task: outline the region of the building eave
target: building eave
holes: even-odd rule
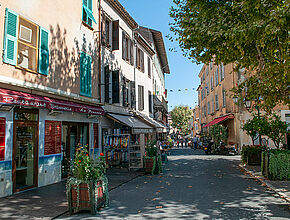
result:
[[[118,0],[105,0],[124,20],[129,26],[131,28],[134,30],[134,29],[138,28],[139,25],[138,24],[131,16],[121,4]]]

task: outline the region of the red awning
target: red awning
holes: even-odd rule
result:
[[[13,90],[0,89],[0,103],[5,104],[34,107],[39,108],[45,108],[50,110],[65,111],[73,112],[84,113],[95,115],[104,115],[104,110],[100,107],[93,106],[75,103],[74,102],[66,101],[35,95],[30,94],[22,92],[12,91]]]
[[[234,115],[232,114],[224,116],[223,116],[215,119],[204,126],[203,127],[203,128],[213,126],[211,125],[217,124],[227,119],[233,119],[234,117]]]

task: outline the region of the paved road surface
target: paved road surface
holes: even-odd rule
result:
[[[274,196],[276,195],[259,184],[249,176],[244,175],[239,169],[237,165],[240,159],[240,156],[216,156],[213,155],[205,156],[202,150],[180,149],[175,149],[169,158],[169,162],[165,167],[164,174],[153,176],[148,175],[140,177],[110,192],[110,207],[101,211],[95,216],[91,216],[87,213],[82,213],[71,216],[62,216],[61,219],[170,219],[290,219],[289,205],[283,200]]]

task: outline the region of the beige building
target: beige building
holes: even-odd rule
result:
[[[209,65],[204,65],[199,74],[199,76],[201,83],[197,90],[198,92],[198,109],[199,117],[200,131],[204,133],[208,131],[209,127],[214,124],[222,124],[227,128],[228,136],[227,145],[236,144],[240,147],[245,144],[252,144],[252,140],[241,128],[244,123],[251,118],[251,115],[245,107],[241,105],[236,105],[233,100],[232,95],[230,90],[245,80],[244,71],[243,69],[238,72],[234,72],[234,64],[222,65],[224,64],[214,65],[212,61]],[[288,108],[284,106],[277,106],[275,109],[284,121],[289,121],[290,112]],[[270,146],[274,145],[269,141]],[[254,144],[259,144],[257,140]],[[264,112],[260,113],[264,115]]]

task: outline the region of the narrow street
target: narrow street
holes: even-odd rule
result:
[[[165,166],[163,174],[154,176],[148,175],[137,178],[115,189],[110,192],[110,206],[100,212],[95,216],[91,216],[89,213],[81,213],[71,216],[62,216],[58,219],[168,219],[179,219],[183,218],[190,219],[289,219],[290,214],[289,209],[289,205],[283,200],[277,197],[273,192],[269,191],[249,176],[245,175],[238,167],[240,160],[240,156],[230,156],[204,155],[203,150],[179,149],[175,149],[169,157],[169,161]]]

